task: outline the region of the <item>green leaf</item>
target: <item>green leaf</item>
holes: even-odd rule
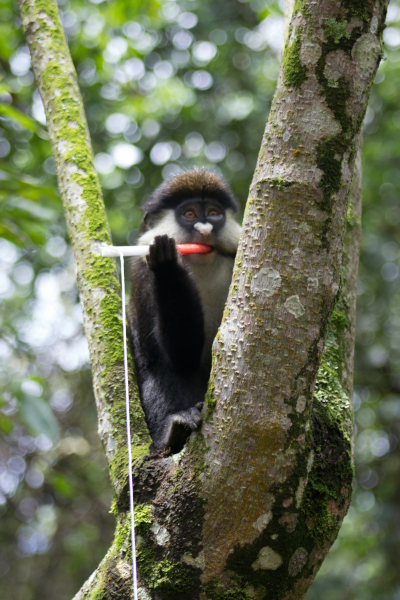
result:
[[[66,498],[71,498],[76,496],[76,489],[73,485],[64,475],[57,473],[52,478],[52,483],[57,492],[61,495]]]
[[[0,224],[0,237],[5,239],[13,243],[18,246],[22,246],[24,242],[23,236],[19,235],[18,236],[19,232],[15,230],[16,228],[11,224],[2,221]]]
[[[13,429],[13,423],[11,419],[3,415],[0,418],[0,429],[3,433],[7,435],[11,433]]]
[[[51,439],[54,439],[59,433],[59,425],[49,404],[41,398],[27,394],[24,394],[21,402],[20,403],[20,411],[21,417],[28,429],[35,435],[44,434]]]
[[[34,203],[29,200],[18,198],[10,198],[8,204],[11,212],[14,206],[22,214],[26,214],[26,213],[34,218],[42,220],[55,220],[57,215],[54,210],[44,207],[38,203]]]
[[[19,124],[24,128],[37,133],[37,126],[35,121],[31,118],[14,107],[4,103],[0,103],[0,114]]]

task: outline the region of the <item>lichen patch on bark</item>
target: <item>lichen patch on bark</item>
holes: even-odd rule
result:
[[[270,547],[265,547],[260,550],[257,558],[255,562],[250,566],[255,572],[259,569],[268,570],[275,570],[281,565],[283,561],[281,556]]]

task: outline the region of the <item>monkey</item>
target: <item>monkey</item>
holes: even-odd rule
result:
[[[210,374],[212,358],[212,344],[220,325],[232,275],[241,229],[234,216],[238,209],[238,204],[230,188],[217,174],[204,168],[183,172],[164,182],[154,191],[143,207],[145,213],[140,231],[138,245],[150,245],[149,256],[131,259],[131,296],[128,307],[129,338],[138,380],[139,394],[152,441],[150,449],[154,453],[161,451],[176,453],[181,451],[189,434],[201,424],[201,412]],[[209,245],[212,250],[207,254],[179,255],[175,244],[198,243]]]

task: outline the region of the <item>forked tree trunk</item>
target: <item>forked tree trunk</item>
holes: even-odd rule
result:
[[[134,473],[138,543],[137,552],[141,599],[244,599],[297,600],[304,596],[338,532],[350,500],[353,473],[351,455],[352,417],[351,409],[355,298],[360,232],[360,163],[357,168],[350,205],[348,200],[361,126],[371,87],[381,55],[380,45],[387,0],[295,1],[277,87],[249,195],[234,274],[222,324],[214,344],[213,367],[205,405],[202,432],[193,434],[182,455],[157,460],[147,455],[148,435],[133,378],[131,383],[135,464]],[[123,418],[122,336],[119,316],[119,289],[113,260],[100,258],[100,243],[110,239],[77,82],[54,0],[20,0],[22,22],[44,106],[73,249],[77,260],[79,287],[91,357],[101,439],[104,443],[114,487],[117,528],[114,543],[96,571],[75,598],[99,600],[131,597],[129,522],[127,515],[127,456]]]

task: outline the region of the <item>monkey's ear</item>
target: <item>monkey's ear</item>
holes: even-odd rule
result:
[[[151,227],[151,214],[149,213],[145,213],[139,232],[140,236],[141,235],[148,231]]]

